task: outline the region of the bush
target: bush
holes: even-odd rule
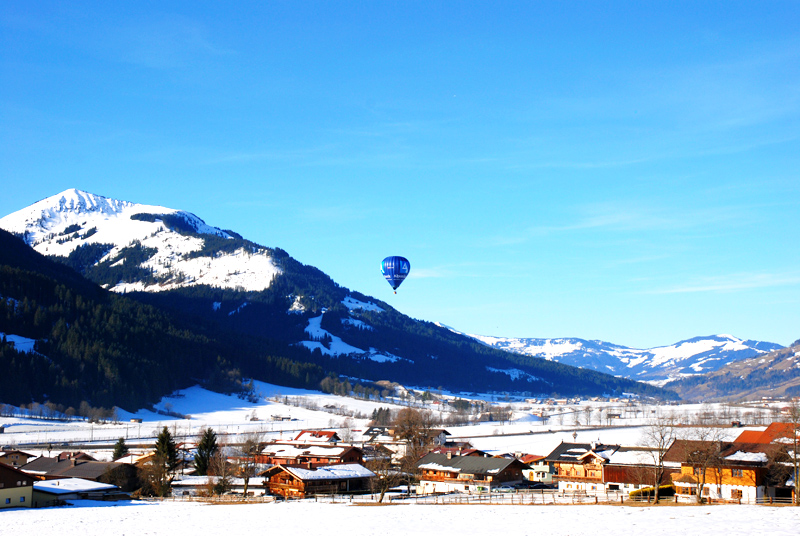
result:
[[[652,498],[654,495],[654,487],[648,487],[632,491],[628,494],[631,499],[640,498]],[[668,497],[673,497],[675,493],[675,488],[671,485],[663,485],[659,487],[659,498]]]

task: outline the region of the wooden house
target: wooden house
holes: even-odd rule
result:
[[[374,473],[363,466],[358,464],[338,464],[323,467],[274,466],[259,474],[268,493],[286,498],[304,498],[316,495],[323,495],[361,493],[369,491],[371,479],[375,477]]]
[[[461,492],[488,492],[500,485],[506,483],[521,483],[524,479],[523,471],[531,468],[514,458],[505,458],[474,456],[453,456],[449,454],[429,453],[420,459],[416,465],[421,474],[417,490],[418,494]]]
[[[31,459],[37,456],[19,450],[9,449],[0,451],[0,464],[5,464],[14,467],[20,467],[26,464]]]
[[[649,449],[637,447],[625,447],[618,445],[571,443],[560,443],[545,459],[553,468],[553,478],[560,492],[590,494],[627,493],[643,487],[652,486],[654,478],[654,466]],[[667,474],[662,480],[662,484],[669,482]]]
[[[705,500],[722,502],[755,501],[775,492],[767,490],[767,481],[768,465],[772,447],[768,444],[707,441],[676,440],[664,456],[666,461],[680,463],[680,471],[671,475],[678,501],[691,502],[696,500],[698,490]]]

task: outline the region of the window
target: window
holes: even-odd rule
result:
[[[10,504],[11,500],[10,498],[6,498],[5,502],[6,504]]]
[[[743,475],[743,470],[739,468],[739,469],[733,468],[735,469],[731,469],[732,478],[733,477],[742,477]]]
[[[741,499],[743,498],[743,494],[742,490],[736,489],[732,490],[731,491],[731,498],[736,499]]]
[[[25,502],[25,498],[26,497],[22,496],[21,495],[20,500],[19,502],[21,503]]]

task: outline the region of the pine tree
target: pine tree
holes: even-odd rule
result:
[[[177,448],[174,440],[168,428],[165,425],[159,434],[155,446],[156,454],[169,471],[173,470],[177,464]]]
[[[198,475],[207,475],[212,460],[218,448],[216,438],[216,434],[211,428],[207,428],[202,431],[200,442],[198,443],[197,452],[195,456],[195,467]]]
[[[112,459],[116,460],[125,456],[130,452],[124,438],[120,437],[116,443],[115,442],[114,449],[112,455]]]

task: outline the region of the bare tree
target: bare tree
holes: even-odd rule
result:
[[[788,461],[792,468],[792,478],[794,485],[794,502],[795,506],[800,506],[800,403],[795,398],[789,405],[785,420],[789,425],[788,430],[790,437],[785,438],[785,449]]]
[[[249,432],[244,435],[244,439],[239,449],[239,456],[237,457],[236,470],[236,475],[244,480],[244,485],[243,494],[246,496],[248,492],[249,482],[251,477],[255,476],[256,468],[256,456],[261,452],[262,442],[262,434],[258,432]]]
[[[721,454],[723,434],[721,428],[715,427],[694,427],[688,434],[688,439],[685,443],[684,450],[684,460],[694,468],[694,475],[697,479],[696,502],[701,505],[704,501],[703,495],[708,476],[712,476],[719,486],[718,480],[721,473],[720,466],[722,461]]]
[[[660,491],[660,486],[664,478],[666,471],[664,461],[664,455],[676,438],[676,424],[673,415],[659,414],[652,418],[644,430],[641,439],[641,445],[648,448],[646,452],[652,463],[651,481],[654,489],[653,497],[654,499],[654,504],[658,504]]]
[[[350,417],[345,418],[339,431],[339,435],[343,443],[352,443],[353,437],[352,431],[354,427],[354,420]]]
[[[379,493],[378,503],[382,502],[388,490],[400,484],[404,475],[391,465],[390,457],[376,457],[366,462],[365,466],[376,475],[372,480],[371,483],[373,493]]]

